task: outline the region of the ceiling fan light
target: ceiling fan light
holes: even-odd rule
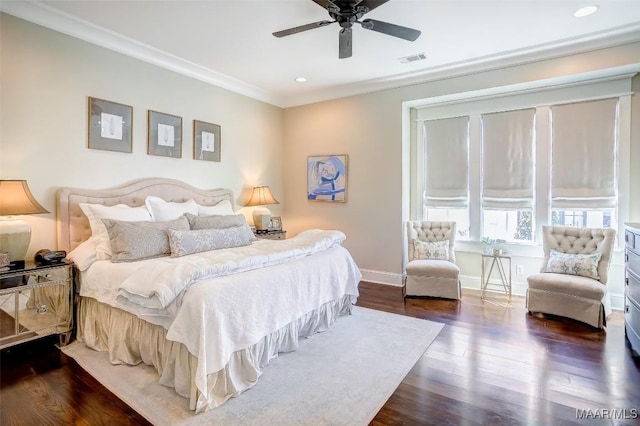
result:
[[[588,5],[590,6],[586,6],[579,9],[574,12],[574,17],[575,17],[579,18],[588,16],[594,13],[598,10],[599,6],[595,5]]]

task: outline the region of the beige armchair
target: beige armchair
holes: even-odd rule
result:
[[[588,324],[599,329],[606,325],[606,318],[611,312],[610,297],[607,289],[608,269],[616,231],[612,229],[561,227],[544,226],[543,231],[543,246],[545,258],[541,269],[541,273],[528,277],[528,285],[526,305],[529,312],[538,312],[568,317]]]
[[[409,221],[406,225],[407,230],[408,258],[403,277],[405,296],[427,296],[454,299],[460,299],[461,293],[459,278],[459,269],[455,263],[455,254],[454,247],[456,231],[456,222]]]

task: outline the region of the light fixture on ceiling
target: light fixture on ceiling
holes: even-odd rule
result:
[[[580,18],[588,16],[594,13],[598,10],[599,6],[595,5],[588,5],[590,6],[586,6],[579,9],[574,12],[574,17]]]
[[[307,82],[307,79],[303,77],[299,77],[295,78],[295,81],[299,83],[302,83]]]

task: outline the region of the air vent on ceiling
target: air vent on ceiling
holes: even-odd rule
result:
[[[418,54],[412,55],[400,58],[397,60],[401,63],[409,63],[421,60],[425,60],[427,58],[426,57],[425,53],[420,53]]]

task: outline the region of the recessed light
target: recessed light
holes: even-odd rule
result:
[[[295,78],[295,81],[299,83],[303,83],[307,81],[307,79],[303,77],[297,77],[299,78]]]
[[[589,5],[591,6],[586,6],[579,9],[574,13],[574,17],[575,17],[579,18],[588,16],[594,13],[598,10],[599,6],[595,5]]]

